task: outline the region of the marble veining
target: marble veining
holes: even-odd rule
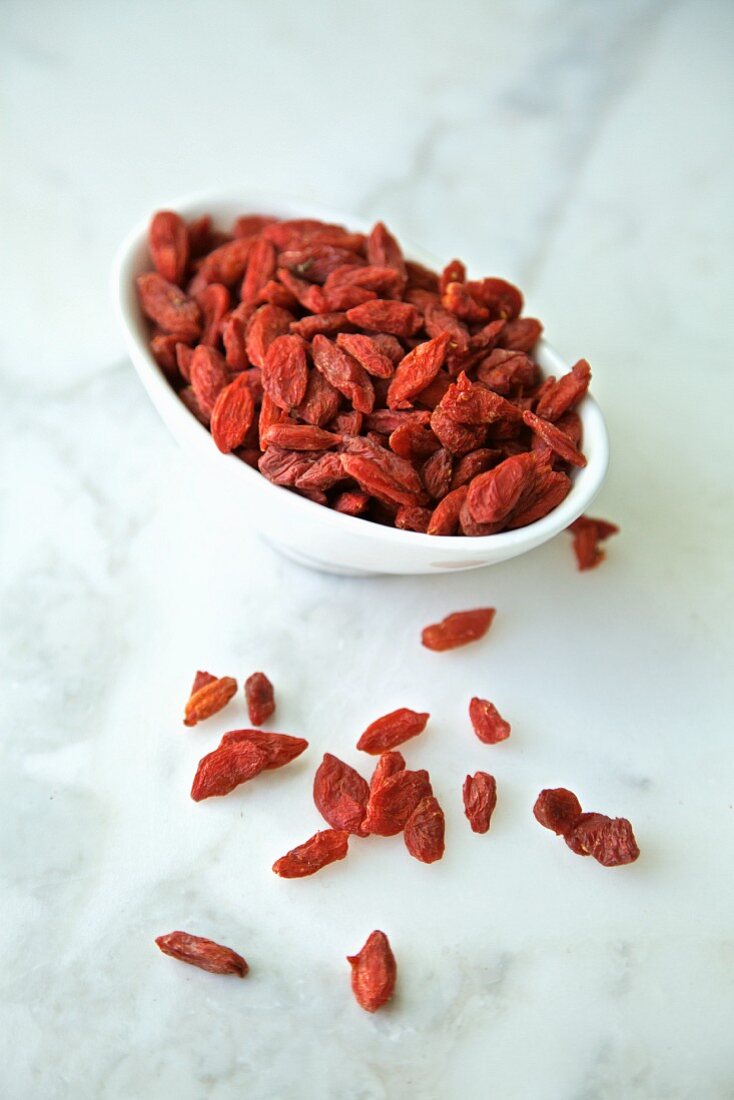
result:
[[[466,0],[442,7],[405,0],[378,13],[367,5],[210,2],[206,15],[184,3],[4,3],[0,40],[2,172],[0,520],[0,885],[0,1094],[4,1100],[282,1100],[530,1100],[728,1100],[734,1093],[731,1024],[734,896],[731,883],[733,778],[728,683],[732,665],[731,489],[724,413],[733,400],[726,311],[734,288],[731,248],[733,161],[726,131],[734,9],[727,3]],[[562,353],[589,356],[612,438],[613,466],[596,508],[623,526],[599,572],[578,576],[564,535],[527,556],[474,574],[356,579],[315,574],[278,556],[246,525],[232,526],[157,419],[124,355],[108,300],[108,268],[120,237],[141,214],[173,195],[239,180],[381,218],[442,259],[461,254],[477,271],[517,277]],[[309,792],[313,767],[327,749],[362,767],[353,743],[370,719],[401,704],[431,711],[429,731],[405,750],[411,765],[429,767],[447,817],[447,858],[430,868],[408,860],[400,838],[354,843],[347,861],[308,881],[281,882],[268,870],[275,858],[320,826]],[[184,732],[179,715],[194,669],[237,675],[265,668],[278,688],[277,727],[310,739],[304,758],[225,799],[194,805],[187,795],[196,761],[245,716],[242,700],[204,726]],[[588,807],[632,818],[643,853],[637,865],[612,872],[578,859],[536,825],[529,810],[541,786],[573,787]],[[401,975],[395,1003],[372,1019],[351,1001],[346,960],[375,926],[390,933]],[[252,973],[241,983],[185,968],[155,951],[154,936],[179,926],[230,943],[248,957]],[[418,646],[419,628],[453,609],[491,602],[500,610],[485,644],[437,657]],[[459,793],[464,775],[481,767],[496,774],[500,798],[489,836],[474,837],[463,818]],[[472,738],[465,709],[471,694],[490,696],[514,724],[509,742],[490,749]]]

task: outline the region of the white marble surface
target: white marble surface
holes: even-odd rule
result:
[[[734,1096],[731,671],[731,353],[726,311],[732,300],[731,3],[395,3],[391,8],[341,3],[4,3],[0,14],[3,172],[0,176],[2,431],[0,574],[2,583],[0,1092],[5,1100],[227,1100],[231,1098],[595,1100],[718,1100]],[[170,195],[241,179],[379,217],[436,253],[519,279],[562,353],[589,356],[613,441],[613,467],[597,508],[624,528],[598,573],[577,575],[565,536],[526,557],[474,575],[352,581],[311,574],[277,557],[253,535],[236,543],[154,415],[123,353],[106,298],[110,256],[127,225]],[[430,868],[409,860],[399,840],[356,843],[348,861],[309,881],[281,882],[268,869],[274,858],[318,825],[308,778],[326,748],[357,763],[353,740],[369,718],[400,704],[431,710],[431,732],[406,750],[411,764],[430,767],[447,813],[447,858]],[[197,758],[243,717],[242,704],[192,732],[180,727],[181,701],[195,667],[242,676],[262,666],[279,687],[278,727],[309,737],[313,748],[295,765],[221,801],[194,805],[186,794]],[[542,785],[570,785],[590,808],[631,817],[643,852],[636,866],[610,871],[574,857],[535,824],[529,808]],[[390,933],[400,967],[399,997],[374,1019],[351,1002],[345,959],[375,926]],[[237,946],[253,967],[245,983],[207,975],[159,956],[152,938],[178,926]],[[454,608],[489,602],[500,608],[491,637],[472,650],[436,656],[416,644],[420,626]],[[462,776],[482,766],[498,776],[499,805],[488,837],[470,834],[458,803]],[[514,722],[509,743],[486,749],[468,731],[464,708],[471,693],[488,694]]]

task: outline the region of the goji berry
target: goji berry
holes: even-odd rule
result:
[[[503,719],[494,705],[490,701],[475,697],[470,700],[469,711],[470,719],[475,733],[482,742],[489,744],[499,743],[509,737],[511,730],[510,723]]]
[[[221,741],[221,746],[236,743],[249,742],[264,753],[267,758],[265,769],[275,769],[285,766],[302,753],[308,747],[308,743],[305,739],[284,734],[267,731],[249,729],[231,730],[224,734]]]
[[[224,453],[229,453],[243,444],[254,422],[255,412],[255,404],[249,378],[243,372],[221,390],[213,406],[211,417],[211,433],[217,447]]]
[[[231,948],[220,945],[209,939],[180,931],[175,931],[168,934],[157,937],[155,941],[160,950],[165,954],[178,960],[215,974],[232,974],[244,978],[250,969],[245,959]]]
[[[329,829],[318,832],[302,844],[291,850],[275,862],[272,869],[279,876],[285,878],[305,877],[317,872],[327,865],[346,857],[348,850],[349,833],[345,830]]]
[[[497,791],[495,778],[487,772],[477,771],[473,776],[467,775],[463,787],[463,798],[465,814],[474,832],[483,834],[489,830],[491,818],[497,803]]]
[[[201,314],[198,304],[174,284],[166,280],[157,272],[138,275],[137,284],[138,295],[143,312],[166,332],[179,334],[180,340],[197,340],[201,331]]]
[[[256,726],[260,726],[275,712],[275,701],[273,685],[264,673],[258,671],[249,676],[245,682],[245,695],[250,721]]]
[[[414,771],[403,769],[387,775],[372,785],[367,806],[367,812],[363,822],[363,828],[366,833],[384,836],[396,835],[403,830],[408,819],[419,802],[433,793],[428,772],[424,770]]]
[[[432,863],[442,858],[445,849],[444,842],[445,821],[443,812],[435,796],[429,796],[422,799],[415,808],[406,822],[404,830],[404,839],[407,849],[413,857],[424,863]]]
[[[356,748],[374,755],[385,752],[424,731],[430,716],[427,712],[416,712],[408,708],[399,708],[373,721],[365,730],[359,739]]]
[[[152,261],[158,273],[168,282],[181,286],[187,269],[189,254],[189,234],[186,224],[177,213],[169,211],[158,211],[150,222],[148,243]]]
[[[249,740],[248,741],[233,741],[223,744],[200,760],[192,785],[191,794],[192,799],[197,802],[213,796],[225,796],[241,784],[251,779],[262,771],[268,764],[268,754]]]
[[[421,639],[424,646],[435,651],[443,651],[467,644],[482,638],[490,628],[496,612],[495,608],[483,608],[451,613],[440,622],[423,628]]]
[[[237,683],[234,678],[227,676],[208,680],[194,690],[187,701],[185,709],[184,724],[188,726],[193,726],[209,717],[223,708],[231,699],[237,690]],[[197,679],[193,682],[196,686],[200,674],[197,673]]]
[[[346,957],[351,967],[351,981],[353,993],[359,1005],[368,1012],[375,1012],[393,997],[397,974],[396,962],[387,937],[381,930],[375,930],[370,935],[358,954]]]
[[[553,831],[558,835],[567,835],[572,829],[582,812],[581,804],[573,792],[564,788],[542,789],[533,808],[534,815],[540,824]]]
[[[314,777],[313,796],[316,807],[331,827],[360,835],[366,835],[362,830],[370,788],[365,779],[353,768],[327,752]]]

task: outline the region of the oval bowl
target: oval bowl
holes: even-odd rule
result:
[[[481,537],[434,536],[387,527],[361,518],[344,515],[274,484],[236,457],[219,453],[208,432],[180,401],[148,349],[149,325],[138,305],[135,277],[150,267],[146,241],[149,217],[130,231],[118,250],[113,271],[113,302],[129,355],[148,396],[178,444],[198,466],[212,494],[221,497],[221,507],[231,514],[233,527],[245,523],[256,528],[268,542],[299,563],[322,571],[352,575],[387,574],[428,574],[482,568],[530,551],[555,536],[586,511],[601,486],[608,466],[608,437],[602,413],[591,395],[587,395],[577,408],[583,424],[583,440],[587,466],[572,473],[573,487],[564,501],[547,516],[524,528]],[[209,212],[217,225],[228,227],[239,214],[261,212],[285,218],[315,217],[367,233],[371,227],[362,219],[290,197],[245,190],[233,190],[194,195],[160,205],[158,209],[173,209],[190,219]],[[545,374],[562,375],[570,369],[553,348],[541,338],[533,353]],[[443,266],[421,249],[406,245],[408,257],[435,269]]]

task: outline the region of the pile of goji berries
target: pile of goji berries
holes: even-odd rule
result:
[[[138,277],[139,304],[154,326],[150,351],[189,410],[210,429],[215,445],[260,470],[265,478],[332,509],[403,529],[435,535],[485,535],[526,526],[551,512],[569,494],[572,470],[587,463],[581,451],[581,422],[575,408],[588,390],[591,372],[585,359],[560,378],[543,378],[531,354],[543,328],[538,320],[521,316],[524,298],[515,286],[499,278],[468,279],[463,264],[454,259],[440,274],[404,258],[400,245],[381,222],[367,235],[312,219],[282,220],[259,215],[239,217],[228,235],[214,228],[207,215],[187,223],[174,211],[156,213],[149,230],[149,249],[155,270]],[[587,549],[583,569],[599,552]]]
[[[354,768],[327,751],[313,778],[313,803],[330,828],[321,830],[275,861],[272,871],[284,878],[306,877],[347,856],[351,837],[402,835],[409,854],[425,864],[444,857],[444,814],[434,794],[428,771],[408,769],[398,746],[423,733],[431,715],[402,707],[373,721],[358,739],[356,748],[378,758],[369,782]],[[190,794],[195,801],[227,794],[262,771],[287,765],[309,747],[305,739],[258,729],[238,729],[224,734],[218,747],[200,760]],[[605,867],[631,863],[640,855],[632,828],[626,819],[613,819],[599,813],[584,813],[574,793],[562,788],[541,791],[533,810],[538,822],[562,836],[575,854],[592,856]],[[352,989],[359,1004],[370,1013],[388,1002],[395,988],[397,965],[386,934],[376,929],[357,955],[347,957],[352,969]],[[211,972],[245,976],[250,968],[241,954],[205,938],[178,931],[156,938],[162,952]],[[477,641],[487,633],[496,614],[493,607],[454,613],[422,630],[423,646],[438,653]],[[184,724],[192,726],[223,709],[235,695],[238,683],[231,677],[217,677],[197,671],[185,709]],[[465,814],[474,833],[487,833],[497,801],[496,778],[483,770],[467,776],[462,789]],[[468,716],[477,738],[488,745],[507,739],[512,729],[491,701],[472,697]],[[275,712],[275,694],[268,677],[257,671],[246,680],[245,693],[251,723],[258,727]]]

